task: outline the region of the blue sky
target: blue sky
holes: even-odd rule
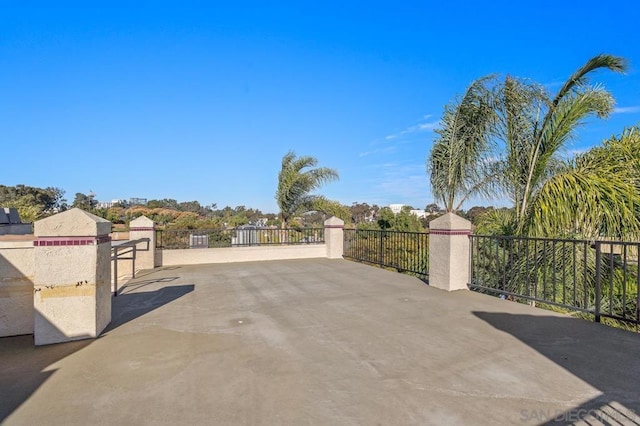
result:
[[[403,203],[421,207],[433,202],[424,165],[442,109],[474,79],[492,72],[527,77],[554,88],[591,56],[603,52],[627,57],[631,65],[627,75],[598,74],[594,80],[605,85],[617,99],[618,111],[605,121],[591,120],[568,149],[581,151],[640,121],[640,47],[637,30],[640,8],[634,1],[618,1],[605,8],[600,1],[560,2],[343,2],[226,2],[165,4],[149,2],[100,8],[56,1],[57,7],[19,7],[20,2],[0,0],[0,142],[2,146],[0,185],[58,186],[71,201],[76,192],[95,192],[99,200],[134,197],[197,200],[204,204],[243,205],[276,213],[274,195],[281,158],[289,150],[317,157],[322,165],[336,168],[342,178],[321,190],[324,195],[349,205],[356,201],[380,204]],[[501,204],[500,200],[473,200],[480,204]]]

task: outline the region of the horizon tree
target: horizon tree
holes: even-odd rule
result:
[[[47,188],[34,187],[22,184],[12,186],[0,185],[0,207],[12,207],[17,208],[22,221],[26,223],[30,223],[42,218],[67,209],[68,208],[66,200],[64,196],[65,191],[56,187],[45,187]]]
[[[326,167],[317,167],[318,161],[315,157],[307,156],[297,157],[294,151],[290,151],[282,157],[282,166],[278,176],[278,185],[275,196],[280,212],[280,217],[282,221],[282,228],[286,228],[289,222],[295,215],[314,210],[318,210],[316,207],[328,201],[323,197],[312,193],[326,183],[339,179],[338,172],[334,169]]]
[[[71,207],[75,208],[79,208],[89,212],[93,212],[96,209],[98,202],[93,194],[87,195],[79,192],[75,194],[75,197]]]

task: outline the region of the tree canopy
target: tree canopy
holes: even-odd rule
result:
[[[630,153],[612,141],[581,156],[567,159],[562,151],[589,117],[605,118],[613,111],[614,99],[602,86],[588,83],[591,74],[601,69],[622,73],[626,68],[626,60],[615,56],[602,54],[593,57],[574,72],[552,97],[541,84],[507,75],[502,81],[490,76],[474,81],[461,99],[446,107],[428,163],[433,193],[443,201],[448,211],[455,211],[470,195],[508,196],[515,208],[512,212],[496,211],[488,216],[503,224],[498,227],[522,235],[564,235],[575,232],[588,237],[602,232],[608,235],[639,235],[635,214],[638,210],[636,179],[618,169],[634,170],[637,162]],[[612,164],[609,158],[616,158],[624,163]],[[629,134],[620,137],[631,144]]]
[[[324,184],[339,179],[338,171],[325,167],[316,167],[319,160],[310,156],[297,157],[294,151],[290,151],[282,157],[282,165],[278,177],[278,185],[275,196],[280,212],[283,227],[286,227],[288,223],[295,215],[314,210],[318,210],[318,206],[327,201],[324,197],[312,193]]]
[[[0,185],[0,207],[12,207],[17,208],[22,221],[26,223],[34,221],[57,212],[65,210],[67,206],[63,190],[55,187],[39,188],[20,184],[15,186],[10,186]]]

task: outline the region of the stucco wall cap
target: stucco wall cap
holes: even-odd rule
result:
[[[471,222],[452,213],[446,213],[446,214],[436,219],[432,220],[429,224],[429,229],[450,230],[471,230],[472,225]]]
[[[154,221],[143,215],[131,221],[129,225],[130,228],[143,227],[153,227],[154,225]]]
[[[324,221],[324,225],[327,226],[344,226],[344,221],[334,216],[333,216]]]
[[[34,234],[37,236],[96,236],[109,234],[111,230],[111,222],[92,214],[78,208],[74,208],[35,222],[34,225]]]

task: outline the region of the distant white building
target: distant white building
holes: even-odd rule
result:
[[[391,211],[395,214],[399,214],[404,206],[404,204],[391,204],[387,207],[389,207]]]
[[[424,218],[428,216],[428,214],[425,210],[413,209],[410,212],[415,215],[419,218]]]
[[[135,197],[129,199],[129,205],[133,206],[140,205],[146,205],[148,200],[145,198],[135,198]]]
[[[122,199],[114,199],[109,202],[98,202],[97,205],[98,208],[112,208],[114,205],[118,204],[122,206],[126,206],[126,201]]]
[[[399,214],[402,210],[405,205],[403,204],[391,204],[387,207],[395,214]],[[410,213],[415,215],[419,218],[424,218],[429,215],[427,214],[425,210],[416,209],[412,209],[411,208]]]

